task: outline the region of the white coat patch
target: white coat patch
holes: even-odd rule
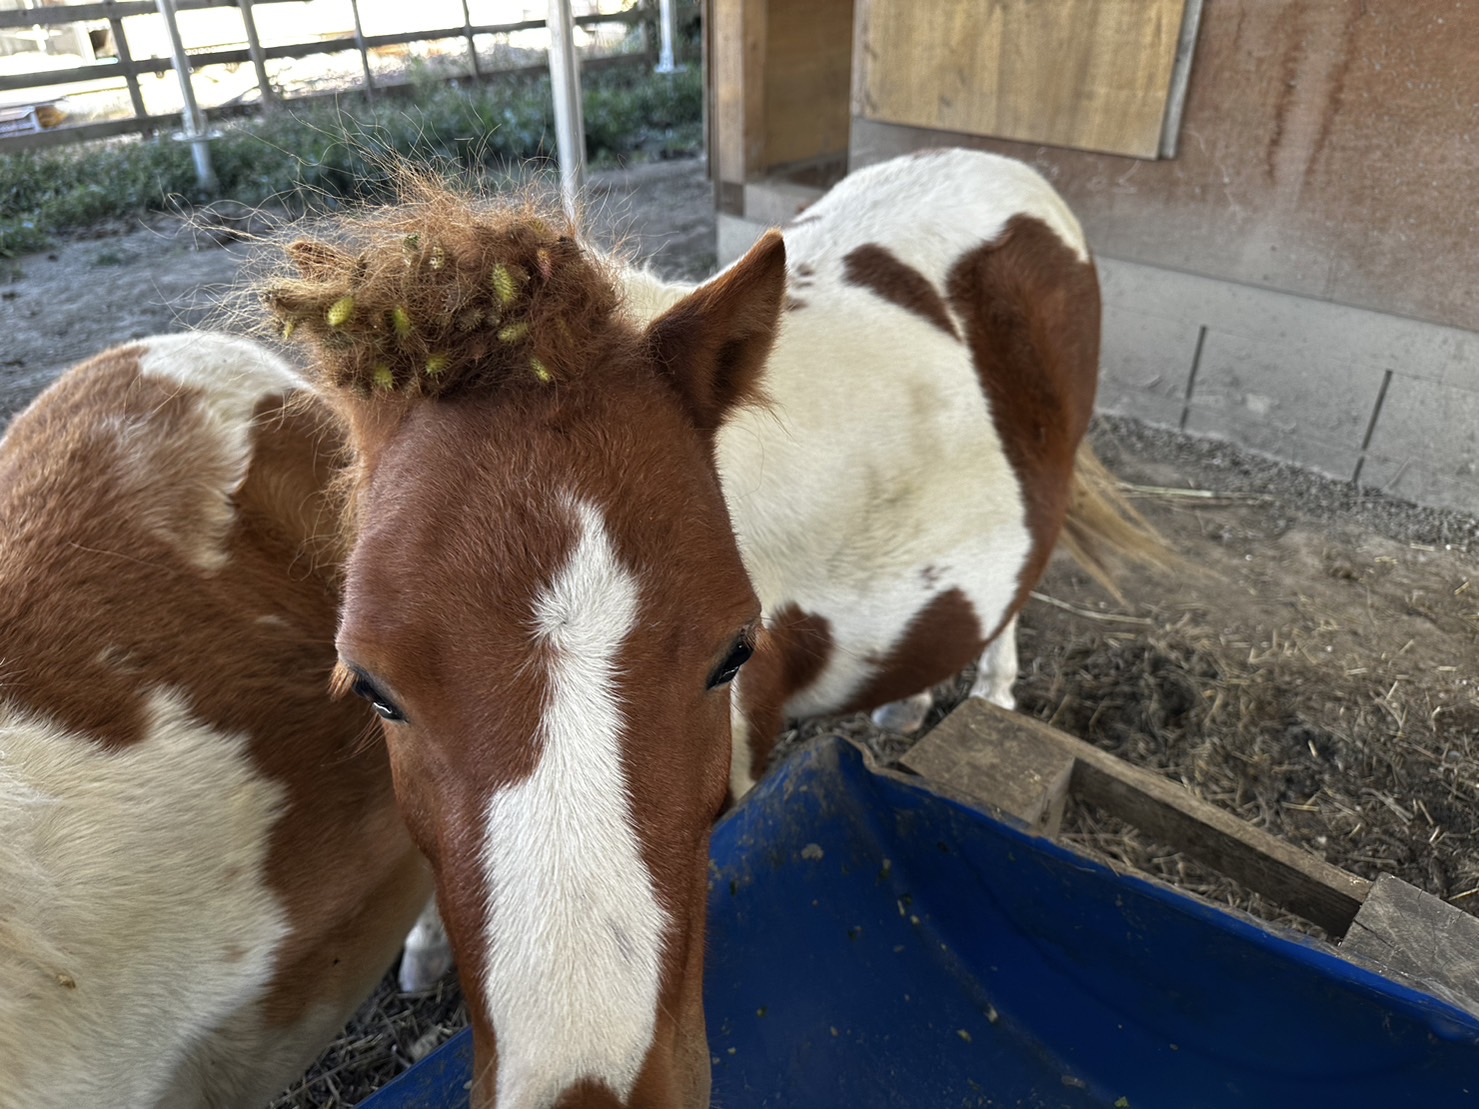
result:
[[[212,1035],[255,1003],[272,979],[276,949],[289,930],[286,916],[264,880],[270,832],[284,801],[283,787],[259,775],[246,754],[246,740],[215,731],[189,716],[181,697],[158,691],[151,696],[145,737],[114,752],[10,703],[0,702],[0,1074],[0,1105],[44,1109],[94,1105],[151,1106],[181,1096],[180,1104],[203,1104],[205,1076],[195,1068]]]
[[[223,543],[235,516],[230,500],[245,481],[251,461],[254,417],[257,404],[270,397],[290,395],[304,385],[284,361],[254,342],[219,333],[193,332],[145,339],[139,361],[141,374],[200,391],[201,409],[209,439],[217,447],[219,463],[196,475],[199,481],[216,483],[201,500],[202,519],[192,520],[185,536],[171,536],[199,567],[208,571],[222,570],[229,556]],[[119,439],[126,445],[134,441],[139,485],[147,489],[156,478],[156,454],[167,446],[157,429],[147,425],[136,429],[118,424]],[[157,528],[169,534],[169,527]]]
[[[537,738],[542,754],[529,779],[494,794],[489,803],[484,861],[489,900],[485,993],[498,1048],[497,1103],[500,1109],[548,1109],[569,1086],[584,1079],[602,1082],[624,1101],[629,1096],[653,1041],[667,913],[659,906],[635,830],[619,745],[625,721],[615,690],[622,646],[638,617],[639,583],[617,558],[598,512],[587,504],[570,504],[579,537],[566,565],[534,605],[534,636],[552,655],[547,704]]]

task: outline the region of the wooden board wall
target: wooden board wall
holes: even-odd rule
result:
[[[847,153],[850,123],[849,98],[852,46],[853,0],[712,0],[716,128],[721,208],[732,207],[736,195],[723,184],[737,186],[760,177],[779,166],[832,159],[840,163]]]
[[[781,0],[771,3],[767,26],[765,133],[765,167],[846,156],[850,121],[848,106],[852,52],[853,0]]]
[[[864,119],[1151,158],[1157,153],[1186,0],[1056,0],[1052,3],[1013,0],[978,3],[955,0],[859,0],[854,113]]]
[[[855,120],[849,157],[854,167],[920,147],[953,143],[998,151],[1027,160],[1046,174],[1080,216],[1094,248],[1107,255],[1479,331],[1479,45],[1479,4],[1472,0],[1217,0],[1204,6],[1176,159],[1150,162]]]

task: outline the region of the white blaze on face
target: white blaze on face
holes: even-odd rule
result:
[[[548,697],[539,732],[540,761],[529,779],[494,794],[489,803],[484,861],[489,900],[485,994],[498,1049],[497,1102],[499,1109],[545,1109],[575,1082],[587,1079],[603,1083],[624,1100],[629,1096],[653,1041],[666,914],[657,901],[652,879],[642,859],[621,757],[624,718],[615,687],[621,649],[638,616],[638,582],[616,557],[598,511],[585,503],[571,502],[578,538],[567,563],[534,605],[534,635],[552,656]]]

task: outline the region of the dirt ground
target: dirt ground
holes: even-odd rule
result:
[[[1473,913],[1479,908],[1479,524],[1466,516],[1415,507],[1213,443],[1104,418],[1094,432],[1098,451],[1185,565],[1171,573],[1137,569],[1123,577],[1123,601],[1109,597],[1064,559],[1055,564],[1022,618],[1020,709],[1177,781],[1242,818],[1361,876],[1392,873]],[[146,228],[117,228],[17,262],[0,275],[0,415],[17,409],[60,369],[114,342],[209,321],[221,294],[237,280],[248,246],[219,244],[225,232],[187,231],[163,219]],[[349,1105],[461,1024],[455,985],[448,981],[429,997],[402,999],[388,982],[311,1074],[275,1106]],[[711,199],[700,163],[650,165],[596,179],[600,225],[627,227],[632,247],[669,275],[699,276],[713,265]],[[1095,811],[1071,813],[1070,836],[1081,846],[1239,908],[1318,934],[1317,930]],[[841,729],[894,758],[905,745],[858,718],[807,725],[804,732]],[[966,679],[943,692],[957,697]]]

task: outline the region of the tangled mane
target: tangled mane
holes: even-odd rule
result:
[[[348,390],[361,397],[438,397],[461,391],[501,387],[517,381],[551,384],[581,365],[614,318],[619,299],[605,261],[580,247],[573,222],[529,199],[484,208],[424,176],[403,176],[401,203],[338,221],[334,238],[300,238],[283,248],[297,274],[270,279],[262,289],[263,301],[285,337],[307,343],[311,356],[311,373],[321,388]]]

